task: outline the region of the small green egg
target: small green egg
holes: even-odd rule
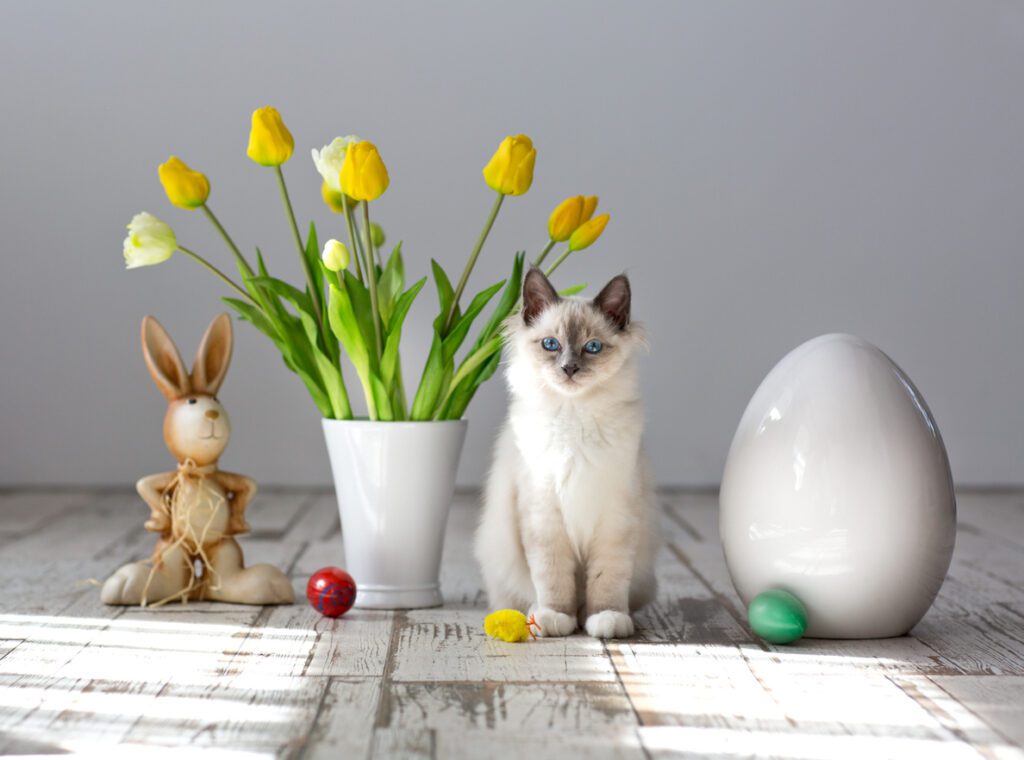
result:
[[[807,610],[796,596],[783,590],[773,589],[760,594],[751,601],[748,610],[749,625],[758,636],[773,644],[786,644],[794,642],[804,635],[807,625]]]

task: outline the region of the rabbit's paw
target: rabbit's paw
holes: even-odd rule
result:
[[[628,614],[612,610],[605,610],[590,615],[586,621],[585,628],[587,633],[592,637],[605,639],[612,638],[624,638],[634,635],[634,623]]]
[[[147,580],[150,574],[150,568],[147,564],[140,562],[135,562],[124,565],[106,580],[101,589],[101,602],[110,605],[136,605],[141,603]]]
[[[289,604],[294,602],[294,591],[290,581],[278,568],[268,564],[257,564],[239,571],[232,575],[221,578],[219,585],[209,587],[206,599],[245,604],[261,605],[270,604]]]
[[[549,608],[538,607],[530,611],[539,627],[536,633],[542,637],[558,637],[567,636],[574,632],[577,626],[576,618]]]

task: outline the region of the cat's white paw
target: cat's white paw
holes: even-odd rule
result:
[[[634,632],[634,625],[632,619],[629,615],[612,610],[605,610],[588,616],[585,626],[587,634],[595,638],[605,639],[610,638],[623,638],[632,636]]]
[[[542,637],[557,637],[568,636],[576,630],[577,622],[575,617],[547,608],[537,608],[532,611],[535,620],[539,627],[535,634]]]

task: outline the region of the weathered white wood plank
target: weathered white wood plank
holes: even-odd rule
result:
[[[239,657],[249,657],[244,667],[247,674],[259,678],[271,675],[294,677],[318,676],[377,677],[383,675],[393,622],[393,612],[353,609],[340,618],[333,619],[322,616],[302,599],[302,604],[277,607],[270,611],[259,627],[254,628],[239,650]]]
[[[997,732],[998,736],[984,737],[985,744],[1007,743],[1024,746],[1024,678],[1016,676],[950,676],[930,678],[952,699],[944,700],[963,706]],[[974,737],[975,744],[982,740]]]
[[[963,615],[953,615],[934,609],[912,630],[914,637],[925,643],[963,673],[979,675],[1024,674],[1024,607],[996,604]]]
[[[718,536],[718,513],[717,500],[701,494],[701,498],[683,498],[667,499],[663,502],[667,519],[663,522],[669,542],[668,549],[719,597],[721,601],[741,619],[745,619],[744,607],[732,583]]]
[[[252,529],[252,538],[282,538],[294,524],[300,521],[304,511],[312,505],[314,497],[307,492],[271,490],[269,491],[259,491],[246,510],[246,519]]]
[[[288,540],[313,542],[335,537],[340,534],[340,522],[336,496],[332,492],[314,494],[308,507],[298,518],[290,528],[285,536]]]
[[[265,752],[284,757],[292,756],[302,748],[322,704],[328,684],[328,678],[310,678],[293,679],[286,685],[273,684],[265,687],[239,688],[220,681],[201,685],[182,685],[176,682],[166,684],[138,716],[125,741],[169,747],[209,748]],[[131,705],[124,705],[127,710],[138,709]]]
[[[1019,745],[1024,738],[1021,733],[1024,722],[1019,712],[1024,709],[1024,678],[993,676],[977,677],[969,676],[929,677],[914,675],[897,675],[890,677],[902,690],[915,700],[948,730],[977,749],[982,756],[1002,760],[1022,760],[1024,753]],[[964,693],[961,698],[955,694],[962,689]],[[1001,693],[993,694],[990,689]]]
[[[478,610],[441,609],[415,610],[397,614],[397,646],[393,679],[399,681],[614,681],[615,675],[600,641],[579,635],[518,643],[508,643],[489,639],[483,631],[483,613]]]
[[[958,532],[956,546],[947,581],[954,578],[962,584],[963,590],[954,589],[954,594],[940,594],[939,604],[950,611],[969,610],[995,602],[1024,603],[1024,589],[1021,582],[1024,577],[1024,550],[1011,543],[1000,541],[983,533],[974,533],[962,529]]]
[[[354,610],[339,620],[324,619],[303,602],[307,575],[323,565],[345,565],[332,494],[268,493],[256,534],[241,540],[248,562],[269,561],[291,572],[299,601],[295,607],[263,608],[203,603],[146,610],[105,607],[87,579],[103,577],[123,562],[149,555],[154,537],[140,529],[146,512],[133,494],[29,495],[4,527],[3,503],[20,494],[0,494],[0,681],[0,731],[1,751],[102,748],[116,757],[115,741],[142,751],[159,745],[292,756],[336,756],[347,747],[357,756],[496,757],[555,752],[564,757],[640,757],[640,736],[649,756],[910,756],[1020,758],[1018,725],[1024,651],[1024,552],[1019,544],[1021,494],[961,496],[961,534],[951,572],[935,607],[909,638],[854,642],[804,640],[791,647],[770,647],[750,637],[717,540],[717,498],[712,494],[667,494],[669,550],[657,558],[661,590],[657,603],[639,615],[638,638],[606,645],[583,636],[516,644],[489,641],[481,629],[486,607],[470,543],[479,505],[475,492],[455,495],[441,576],[449,607],[401,614]],[[46,518],[31,522],[33,498]]]
[[[489,729],[502,733],[552,731],[599,733],[605,734],[637,726],[637,718],[621,684],[608,682],[552,683],[449,682],[431,683],[397,683],[385,689],[380,726],[405,729],[426,728],[449,732]]]
[[[694,643],[662,643],[658,644],[610,642],[608,648],[621,681],[644,725],[686,724],[707,726],[754,727],[763,723],[777,724],[785,721],[785,713],[761,686],[739,648],[735,646]]]
[[[434,732],[428,729],[392,729],[384,728],[374,732],[371,759],[380,760],[397,758],[403,760],[433,760],[437,758]]]
[[[414,760],[433,758],[448,760],[480,760],[484,758],[499,760],[528,757],[557,757],[561,760],[639,760],[645,757],[635,730],[626,728],[611,736],[605,734],[591,735],[551,731],[520,733],[485,730],[447,731],[426,729],[385,728],[376,730],[372,758],[400,758]]]
[[[433,734],[434,757],[440,759],[467,760],[557,757],[561,760],[642,760],[645,756],[635,729],[621,729],[612,733],[601,732],[589,733],[550,731],[519,733],[481,730],[459,731],[438,731]]]
[[[293,569],[294,575],[307,581],[310,575],[323,568],[332,566],[345,568],[345,559],[343,543],[340,533],[335,533],[323,539],[309,542],[298,558]]]
[[[71,741],[82,744],[116,744],[124,740],[136,719],[137,712],[154,698],[159,685],[129,680],[125,681],[0,675],[0,732],[14,742],[12,747],[6,747],[0,738],[0,751],[16,751],[17,744],[26,741],[44,742],[49,739],[59,738],[63,742]]]
[[[747,652],[748,660],[755,662],[769,661],[775,663],[781,670],[797,675],[826,675],[849,674],[855,672],[945,674],[960,673],[955,664],[942,657],[936,650],[911,635],[897,638],[865,640],[802,639],[789,645],[779,646],[762,642],[766,652]]]
[[[344,679],[331,679],[321,704],[320,711],[305,743],[303,757],[307,760],[337,760],[341,758],[366,758],[371,750],[381,685],[379,679],[352,680]]]
[[[979,760],[983,755],[966,743],[927,737],[899,737],[822,732],[817,730],[795,731],[750,730],[725,727],[680,726],[641,727],[638,732],[647,757],[656,760],[684,758],[699,758],[703,760],[723,760],[741,757],[786,760],[794,758],[826,758],[830,760],[863,760],[867,758],[927,758],[931,760]]]
[[[56,517],[86,506],[98,497],[93,493],[55,490],[51,491],[14,492],[0,493],[0,541],[14,537],[27,534],[44,527]]]
[[[1024,495],[1019,490],[1010,492],[962,492],[957,495],[958,519],[962,527],[971,532],[979,532],[1003,542],[1013,543],[1024,552]]]
[[[198,612],[170,612],[163,610],[129,610],[116,619],[91,618],[57,618],[1,616],[5,639],[19,634],[26,640],[3,659],[0,672],[17,675],[162,683],[175,678],[191,684],[193,679],[207,679],[226,668],[248,634],[258,610],[250,607],[211,615]]]

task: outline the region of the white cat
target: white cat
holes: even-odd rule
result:
[[[524,280],[522,313],[511,318],[507,326],[509,362],[507,376],[511,397],[508,419],[497,442],[493,465],[486,485],[482,517],[476,536],[475,553],[484,573],[491,609],[516,608],[534,615],[542,636],[566,636],[582,623],[590,636],[608,638],[632,636],[635,627],[629,613],[650,601],[655,594],[656,504],[651,472],[641,442],[643,415],[634,356],[645,344],[640,326],[630,323],[630,285],[624,274],[613,278],[595,299],[560,298],[543,273],[534,267]]]

